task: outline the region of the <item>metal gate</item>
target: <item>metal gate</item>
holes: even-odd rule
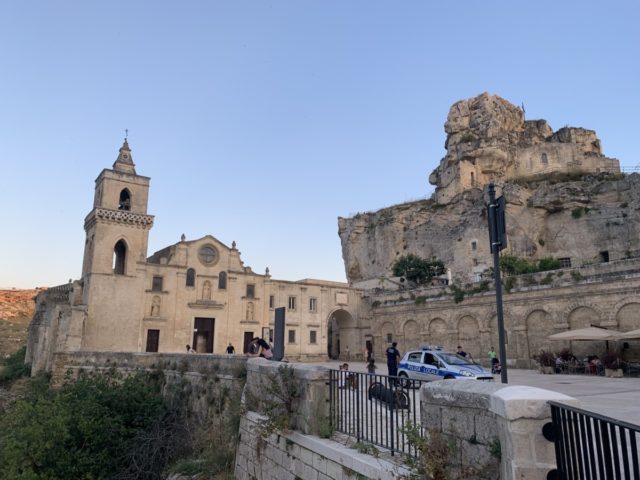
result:
[[[640,480],[640,474],[638,445],[640,444],[640,426],[631,424],[571,406],[555,402],[549,402],[551,406],[552,424],[547,424],[543,430],[545,437],[555,443],[557,470],[549,472],[548,480]]]

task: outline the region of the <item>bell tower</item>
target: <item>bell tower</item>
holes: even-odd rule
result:
[[[131,277],[136,275],[136,262],[146,261],[149,231],[153,225],[153,216],[147,214],[148,194],[150,178],[138,175],[126,137],[112,169],[104,169],[95,181],[95,192],[93,210],[85,217],[84,227],[86,234],[82,273],[83,280],[87,283],[92,275]]]

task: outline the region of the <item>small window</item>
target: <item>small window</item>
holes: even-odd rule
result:
[[[227,287],[227,273],[223,271],[219,273],[218,284],[218,289],[221,290],[225,290]]]
[[[250,299],[254,299],[255,297],[255,285],[253,284],[247,284],[246,287],[246,297]]]
[[[195,285],[195,269],[191,268],[187,270],[186,281],[186,286],[189,287],[194,287]]]
[[[317,331],[315,330],[311,330],[309,333],[309,343],[312,344],[317,344]]]
[[[309,298],[309,311],[312,312],[316,312],[317,310],[317,299],[313,297]]]
[[[289,296],[288,301],[288,310],[296,310],[296,302],[297,298],[294,296]]]
[[[152,291],[162,291],[163,289],[163,277],[159,276],[154,276],[152,280]]]
[[[570,268],[571,266],[571,260],[569,257],[565,257],[563,258],[559,258],[560,268]]]
[[[147,329],[147,335],[146,352],[158,352],[159,342],[159,335],[160,331],[156,329]]]
[[[275,308],[275,297],[274,295],[270,295],[269,298],[269,308],[271,309]]]
[[[393,341],[393,335],[391,333],[387,333],[387,343],[392,343]]]
[[[548,160],[547,155],[546,153],[542,153],[541,158],[541,163],[544,165],[548,165]]]
[[[476,251],[477,249],[477,240],[476,242],[475,240],[471,242],[471,247],[472,251]]]
[[[475,177],[473,172],[470,173],[471,186],[475,186]]]
[[[600,257],[601,263],[605,263],[609,262],[609,252],[607,251],[602,251],[599,253]]]
[[[119,240],[116,244],[114,248],[113,267],[114,274],[122,275],[126,275],[126,256],[127,248],[123,240]]]
[[[288,343],[291,344],[295,344],[296,342],[296,330],[288,330]]]
[[[422,358],[422,352],[412,352],[408,357],[408,361],[417,362],[421,362]]]
[[[131,208],[131,202],[130,193],[128,189],[124,189],[120,192],[119,201],[119,210],[124,210],[129,211]]]

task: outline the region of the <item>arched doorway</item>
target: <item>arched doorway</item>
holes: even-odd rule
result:
[[[338,309],[330,314],[327,323],[327,354],[330,359],[339,359],[348,349],[352,357],[363,349],[357,343],[355,323],[352,315],[346,310],[342,309]]]

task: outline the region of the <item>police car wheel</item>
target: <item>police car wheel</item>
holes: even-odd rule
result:
[[[409,380],[408,376],[405,372],[401,372],[398,376],[399,376],[399,382],[402,388],[410,388],[412,382]]]
[[[451,375],[447,375],[443,378],[446,380],[456,379],[455,378],[455,377]]]

